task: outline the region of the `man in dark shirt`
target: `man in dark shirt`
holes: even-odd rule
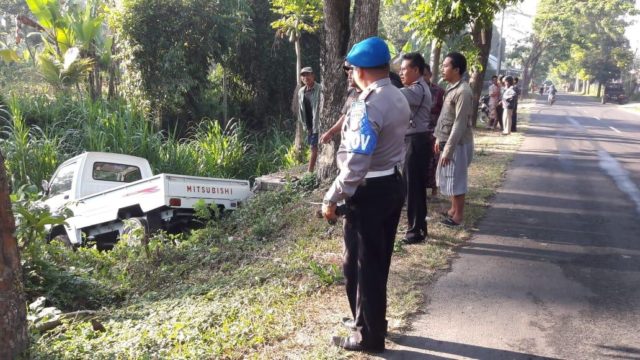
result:
[[[309,173],[314,171],[318,153],[318,133],[320,125],[319,117],[321,109],[322,97],[322,85],[315,81],[315,76],[311,67],[306,67],[301,70],[300,77],[304,86],[299,89],[298,96],[299,108],[298,117],[307,132],[307,141],[311,151],[311,155],[308,167]]]

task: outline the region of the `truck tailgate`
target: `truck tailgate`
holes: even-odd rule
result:
[[[161,174],[165,178],[166,190],[165,196],[167,206],[170,205],[169,201],[173,198],[180,198],[182,202],[180,207],[186,208],[191,208],[196,201],[203,200],[207,203],[216,203],[222,205],[226,208],[235,208],[239,202],[245,201],[251,194],[249,181],[243,180],[221,179],[210,178],[191,176],[168,174]]]

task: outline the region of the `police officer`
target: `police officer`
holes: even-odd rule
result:
[[[429,85],[424,81],[424,74],[426,63],[422,55],[416,52],[403,55],[401,65],[400,74],[404,87],[400,90],[407,99],[411,109],[410,122],[405,138],[406,154],[404,165],[404,174],[407,193],[407,217],[408,225],[403,242],[407,244],[419,243],[424,240],[427,235],[427,225],[426,221],[427,207],[426,187],[427,183],[427,167],[433,156],[433,148],[429,146],[431,109],[432,101]]]
[[[342,139],[337,155],[339,174],[324,197],[322,212],[326,220],[336,220],[336,204],[344,200],[350,211],[345,215],[344,230],[345,248],[343,270],[346,281],[346,291],[353,317],[353,334],[348,337],[335,337],[331,340],[336,345],[348,350],[376,352],[384,351],[386,328],[386,287],[394,241],[404,198],[404,188],[399,169],[404,157],[404,139],[410,116],[410,110],[406,98],[389,82],[389,50],[384,41],[377,37],[372,37],[355,44],[346,58],[353,67],[353,79],[363,91],[352,104],[341,131]]]

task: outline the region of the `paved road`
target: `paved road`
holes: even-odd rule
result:
[[[640,359],[640,115],[622,110],[616,105],[601,105],[585,98],[559,95],[559,100],[552,108],[541,102],[532,108],[532,120],[525,140],[509,169],[506,180],[468,247],[460,249],[460,257],[454,260],[451,272],[444,275],[426,292],[429,300],[425,313],[413,322],[414,331],[394,340],[399,344],[382,355],[386,359],[525,359],[548,358],[577,359]]]

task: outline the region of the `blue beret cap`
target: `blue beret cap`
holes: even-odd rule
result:
[[[370,37],[355,44],[349,52],[346,58],[348,62],[357,67],[367,68],[380,66],[386,64],[390,61],[390,53],[387,45],[380,37]]]

